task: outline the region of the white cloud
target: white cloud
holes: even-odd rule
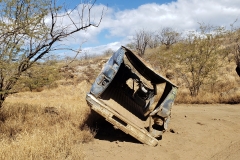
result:
[[[146,4],[138,7],[137,9],[131,10],[120,11],[116,13],[114,19],[111,20],[111,27],[108,28],[112,36],[124,35],[125,36],[134,34],[136,30],[141,29],[145,29],[150,31],[154,31],[158,30],[162,27],[171,27],[180,30],[185,30],[194,29],[198,27],[198,22],[203,22],[209,24],[215,25],[228,26],[236,19],[240,16],[240,0],[234,0],[230,2],[222,0],[201,0],[203,1],[195,0],[179,0],[179,1],[161,5],[153,3],[151,4]]]
[[[84,53],[85,52],[93,54],[97,54],[102,53],[107,50],[109,49],[113,49],[111,50],[115,51],[120,48],[121,44],[120,42],[114,42],[104,45],[102,45],[94,47],[92,47],[84,48],[82,52]]]
[[[130,37],[135,34],[136,30],[144,29],[150,31],[157,31],[161,29],[161,27],[171,27],[180,31],[193,30],[197,29],[199,26],[198,22],[202,22],[216,26],[222,26],[229,27],[238,17],[239,19],[235,25],[240,26],[240,0],[233,0],[229,1],[225,0],[178,0],[178,1],[165,4],[158,4],[154,3],[142,5],[135,9],[129,10],[125,10],[119,11],[109,7],[107,11],[105,11],[103,19],[99,27],[97,28],[92,27],[87,30],[87,32],[80,32],[74,35],[74,41],[69,41],[72,43],[81,43],[81,40],[87,40],[87,43],[96,42],[101,40],[96,38],[103,30],[108,32],[102,38],[111,38],[118,37],[125,38]],[[92,17],[97,23],[104,7],[107,7],[103,5],[95,5],[92,10]],[[122,42],[108,44],[108,46],[113,48],[119,44],[119,48]],[[94,52],[101,51],[98,47]],[[109,48],[105,45],[99,48]],[[67,23],[69,21],[63,21],[63,23]],[[73,16],[76,18],[77,21],[77,16]]]

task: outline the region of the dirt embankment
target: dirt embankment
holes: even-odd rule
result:
[[[205,159],[221,160],[225,159],[232,160],[237,160],[240,156],[240,105],[223,105],[219,104],[203,105],[182,105],[174,105],[172,112],[172,118],[167,131],[163,135],[163,137],[158,146],[152,147],[140,143],[134,139],[127,135],[118,131],[111,130],[107,133],[101,135],[97,135],[93,142],[84,145],[85,160],[121,160],[125,159],[134,160],[141,160],[150,159],[154,160],[165,159],[184,159],[207,160]]]

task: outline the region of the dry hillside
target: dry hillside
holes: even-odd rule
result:
[[[222,92],[201,94],[193,100],[192,98],[188,96],[186,88],[180,87],[179,97],[173,109],[172,119],[169,128],[157,147],[152,147],[142,144],[118,130],[113,129],[111,125],[102,122],[90,128],[86,123],[96,119],[95,115],[90,114],[90,109],[85,100],[86,93],[89,92],[92,83],[106,61],[106,58],[74,62],[70,68],[66,68],[62,71],[65,75],[64,79],[57,81],[58,87],[51,89],[46,88],[39,92],[23,92],[9,96],[0,112],[0,159],[88,159],[147,159],[236,159],[239,157],[240,145],[239,128],[240,120],[240,108],[239,104],[232,105],[222,104],[218,104],[222,96],[228,100],[233,96],[239,95],[240,78],[236,76],[231,62],[225,66],[228,73],[222,77]],[[186,104],[193,102],[191,101],[204,103],[201,105]]]

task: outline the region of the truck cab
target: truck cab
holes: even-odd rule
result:
[[[166,130],[170,120],[172,107],[177,93],[178,87],[167,78],[157,73],[142,59],[124,46],[122,46],[113,54],[105,64],[92,86],[89,92],[86,96],[86,100],[92,110],[93,110],[103,117],[116,128],[117,128],[137,139],[141,142],[155,147],[158,143],[158,139]]]

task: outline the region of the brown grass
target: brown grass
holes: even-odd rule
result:
[[[1,148],[0,153],[0,159],[84,159],[84,154],[81,149],[84,143],[91,141],[96,133],[88,127],[84,125],[90,111],[90,110],[85,101],[86,92],[89,91],[90,86],[85,80],[83,82],[75,86],[60,86],[53,90],[45,90],[41,92],[26,92],[13,95],[7,99],[3,107],[0,111],[0,144]]]
[[[180,65],[173,61],[174,59],[170,53],[171,49],[168,51],[161,47],[152,49],[147,49],[144,56],[145,60],[152,64],[154,69],[159,73],[164,76],[168,78],[174,83],[179,86],[179,88],[177,96],[176,103],[199,103],[203,104],[220,103],[229,103],[231,104],[236,103],[240,103],[240,78],[235,71],[236,65],[232,58],[231,60],[228,59],[222,59],[221,63],[224,65],[215,71],[216,79],[208,80],[206,79],[200,89],[198,96],[194,97],[191,97],[188,88],[186,88],[187,85],[185,81],[180,77],[175,69],[175,67]]]
[[[179,88],[179,92],[176,99],[176,103],[185,104],[183,103],[188,104],[214,104],[219,102],[219,96],[218,94],[208,93],[203,93],[203,92],[198,95],[199,96],[193,97],[188,94],[190,93],[182,92]]]
[[[0,111],[0,159],[14,159],[19,160],[24,159],[84,159],[84,153],[82,152],[83,144],[92,140],[96,132],[84,124],[98,116],[89,117],[90,109],[85,100],[86,94],[90,90],[91,84],[99,73],[106,59],[93,59],[76,63],[74,67],[78,67],[73,73],[75,78],[56,81],[58,88],[45,89],[40,92],[24,92],[8,97],[3,107]],[[221,103],[240,103],[240,79],[235,73],[234,69],[235,65],[228,63],[224,71],[220,71],[219,79],[214,85],[210,84],[205,84],[197,97],[191,97],[188,90],[179,79],[179,77],[174,76],[174,70],[161,70],[156,64],[153,68],[163,75],[169,73],[174,83],[179,85],[179,90],[177,96],[176,103],[200,103],[204,104]],[[159,94],[163,91],[164,85],[158,87]]]

